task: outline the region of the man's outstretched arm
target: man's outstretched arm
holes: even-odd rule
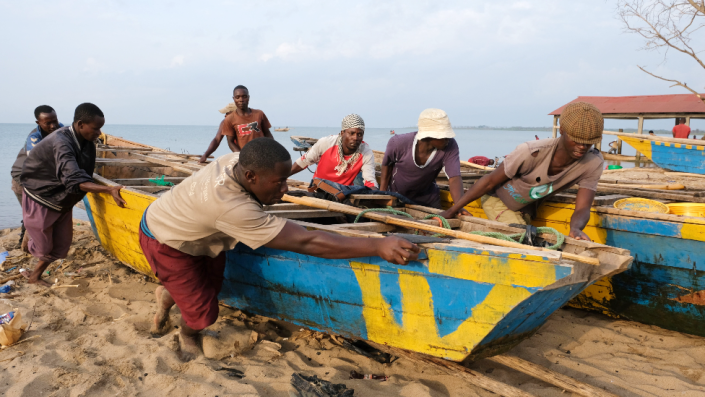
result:
[[[583,231],[587,224],[590,218],[590,211],[596,192],[592,190],[584,188],[579,188],[576,199],[575,209],[570,222],[570,231],[569,236],[576,239],[591,241],[591,240]]]
[[[208,148],[199,161],[201,163],[205,163],[210,155],[217,150],[222,140],[223,136],[219,130],[215,137],[210,143]]]
[[[310,231],[292,222],[288,222],[276,237],[265,246],[271,248],[284,250],[330,259],[342,259],[372,256],[378,256],[389,262],[402,265],[408,264],[408,262],[416,259],[420,250],[417,246],[404,239],[396,237],[376,238],[364,238],[346,237],[323,231]]]
[[[504,162],[499,167],[489,174],[484,176],[479,180],[469,189],[462,196],[451,208],[440,214],[442,216],[446,218],[450,218],[454,216],[462,209],[471,202],[494,190],[498,186],[502,185],[509,180],[504,171]]]

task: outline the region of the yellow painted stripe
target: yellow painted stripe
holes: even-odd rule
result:
[[[427,253],[429,260],[429,272],[455,278],[469,280],[482,283],[512,285],[531,287],[545,287],[555,282],[555,265],[537,256],[520,259],[521,254],[510,254],[508,258],[492,256],[488,252],[478,255],[429,249]]]
[[[154,276],[139,244],[139,224],[144,211],[156,198],[123,189],[120,194],[126,202],[126,208],[117,207],[111,195],[105,194],[88,193],[87,197],[91,208],[91,212],[99,238],[104,248],[124,263],[129,264],[136,270],[148,275]]]
[[[652,142],[656,145],[661,145],[661,141],[655,141],[643,140],[631,137],[625,137],[621,136],[620,138],[625,142],[633,147],[639,152],[651,160],[652,152],[651,148]]]

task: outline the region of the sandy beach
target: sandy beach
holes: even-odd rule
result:
[[[219,321],[204,332],[202,339],[205,355],[185,364],[177,358],[176,329],[162,338],[152,338],[148,332],[153,315],[155,283],[121,264],[103,250],[93,236],[89,223],[76,220],[73,246],[67,259],[51,265],[49,279],[65,287],[46,289],[18,281],[10,294],[0,295],[0,314],[17,308],[30,327],[21,340],[32,339],[0,351],[0,396],[289,396],[292,373],[312,375],[353,388],[355,396],[490,396],[495,395],[432,365],[418,365],[402,357],[384,365],[340,346],[338,338],[310,331],[295,325],[253,315],[249,316],[233,308],[221,307]],[[614,319],[573,309],[562,309],[552,315],[539,332],[506,354],[535,363],[620,396],[705,396],[705,339],[632,322]],[[570,393],[489,360],[483,360],[469,365],[472,369],[537,396],[566,396]],[[16,273],[17,269],[7,272],[11,267],[32,267],[32,259],[18,250],[19,228],[0,231],[0,243],[11,255],[2,265],[1,279]],[[388,381],[348,379],[352,370],[365,374],[383,374],[391,377]],[[178,309],[171,312],[171,324],[178,324]],[[231,376],[234,372],[222,368],[241,370],[245,377]]]

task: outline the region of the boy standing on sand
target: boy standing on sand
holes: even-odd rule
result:
[[[49,283],[41,279],[42,274],[54,260],[66,258],[73,236],[72,212],[73,206],[85,196],[86,192],[105,193],[111,194],[118,205],[124,207],[125,202],[118,193],[122,186],[109,187],[93,183],[92,177],[95,165],[96,151],[95,142],[99,137],[105,121],[103,113],[95,104],[83,103],[76,108],[72,126],[60,128],[45,138],[30,151],[24,163],[20,178],[23,189],[22,207],[24,224],[30,236],[28,247],[29,251],[38,261],[30,276],[26,271],[22,273],[31,283],[49,287]]]
[[[224,135],[230,148],[234,153],[239,153],[249,141],[257,138],[264,137],[273,138],[270,131],[271,125],[263,111],[249,108],[249,100],[250,98],[248,89],[242,85],[237,85],[233,92],[233,97],[235,109],[226,115],[225,119],[221,123],[217,134],[200,160],[201,163],[205,163],[207,159],[218,147]]]
[[[64,125],[58,121],[57,115],[54,109],[47,105],[41,105],[34,109],[35,121],[37,127],[30,132],[23,146],[19,152],[11,170],[12,183],[11,187],[21,207],[22,204],[22,188],[20,182],[20,177],[23,165],[30,151],[43,139],[56,130]],[[22,250],[27,252],[28,237],[23,222],[22,224],[20,240]]]
[[[152,270],[162,283],[156,290],[157,310],[151,332],[155,334],[163,334],[168,331],[169,310],[176,304],[182,313],[180,328],[181,360],[188,361],[200,353],[197,342],[198,333],[216,321],[219,312],[218,297],[224,279],[225,253],[241,242],[253,249],[263,246],[331,259],[377,256],[397,264],[406,264],[417,257],[419,250],[416,245],[397,237],[374,239],[344,237],[320,231],[309,231],[298,225],[265,212],[262,207],[281,199],[288,190],[287,181],[291,167],[291,156],[282,145],[272,139],[254,139],[245,146],[239,155],[232,153],[220,157],[154,201],[144,213],[140,227],[140,244]]]
[[[591,240],[583,231],[590,217],[590,210],[601,174],[604,161],[601,153],[591,146],[601,141],[604,123],[602,113],[593,105],[582,101],[567,105],[560,117],[560,131],[561,137],[527,142],[518,146],[495,171],[483,177],[477,182],[449,209],[440,214],[446,218],[454,216],[457,212],[471,202],[481,198],[482,207],[489,219],[506,223],[527,224],[530,220],[530,212],[521,210],[529,209],[531,204],[578,184],[579,188],[576,199],[575,210],[570,222],[570,237],[587,241]]]

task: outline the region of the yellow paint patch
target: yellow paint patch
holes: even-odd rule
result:
[[[676,148],[680,148],[683,146],[679,143],[674,143],[674,147]]]
[[[705,146],[697,146],[696,149],[702,151],[705,149]]]
[[[440,337],[436,323],[433,299],[430,288],[423,273],[399,270],[399,284],[402,295],[402,325],[395,321],[391,308],[382,295],[379,274],[379,266],[355,262],[351,262],[351,267],[355,274],[362,292],[363,312],[367,329],[367,339],[379,343],[458,361],[463,360],[472,350],[496,325],[505,315],[532,294],[524,288],[501,285],[495,285],[484,301],[473,308],[470,317],[462,323],[453,333]]]
[[[693,146],[691,145],[686,145],[686,149],[693,149]]]
[[[117,207],[111,195],[105,194],[88,193],[87,196],[96,230],[102,246],[121,261],[132,266],[137,270],[154,278],[154,276],[139,243],[139,224],[145,210],[156,198],[123,189],[120,193],[126,203],[126,208]]]
[[[481,255],[429,249],[427,253],[429,258],[429,272],[460,279],[470,280],[481,283],[515,285],[530,287],[544,287],[556,282],[555,266],[541,257],[535,256],[529,256],[524,259],[519,259],[523,256],[519,254],[511,254],[507,257],[491,256],[489,252],[485,252]]]
[[[611,278],[607,277],[599,280],[587,288],[580,294],[578,298],[571,300],[568,304],[569,306],[581,309],[591,310],[600,312],[608,316],[617,318],[620,317],[605,305],[608,302],[616,298],[612,287]]]
[[[681,238],[686,239],[700,241],[705,241],[705,225],[686,223],[684,223],[681,228],[680,233],[681,231]]]
[[[657,145],[661,145],[661,141],[657,141],[641,140],[636,138],[630,137],[626,137],[620,136],[620,139],[627,143],[633,147],[639,152],[648,158],[651,159],[652,156],[651,143],[652,142]]]
[[[477,199],[466,206],[464,208],[474,216],[479,218],[488,219],[481,205],[481,200]],[[441,189],[440,194],[441,200],[441,204],[443,209],[447,209],[451,207],[454,203],[451,196],[450,192]]]

